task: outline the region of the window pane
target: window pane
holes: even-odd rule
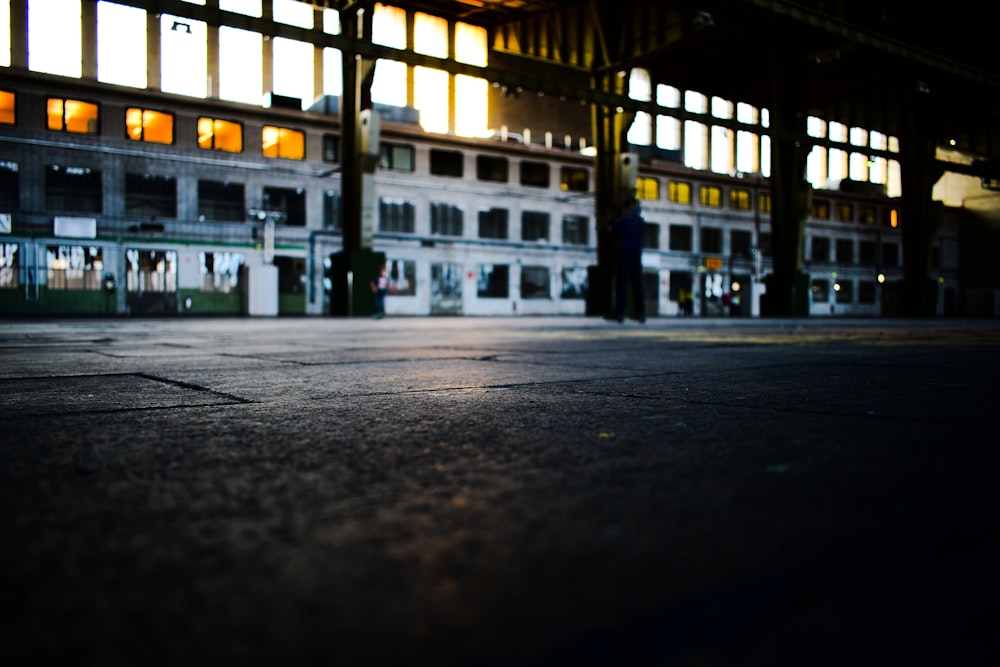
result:
[[[82,65],[81,4],[80,0],[32,0],[28,4],[28,68],[33,71],[42,72],[77,78],[82,76]]]
[[[507,298],[509,295],[509,266],[505,265],[493,265],[488,264],[479,266],[479,274],[477,282],[477,296],[483,298]]]
[[[15,93],[7,91],[0,91],[0,123],[5,124],[14,124],[16,121],[16,97]]]
[[[146,54],[147,50],[146,33],[146,12],[140,8],[131,7],[101,0],[97,6],[97,15],[98,79],[103,82],[141,88],[145,88],[147,84]]]

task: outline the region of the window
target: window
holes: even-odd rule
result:
[[[306,223],[306,205],[305,190],[301,188],[290,188],[264,187],[263,192],[264,209],[279,214],[278,221],[288,226],[304,227]]]
[[[411,260],[404,260],[392,259],[387,262],[389,282],[389,290],[392,295],[397,296],[414,296],[416,293],[415,262]]]
[[[146,218],[161,217],[175,218],[177,214],[177,183],[174,177],[147,174],[127,173],[125,179],[125,215]]]
[[[876,283],[873,281],[859,281],[858,286],[858,304],[871,305],[876,303]]]
[[[48,165],[45,172],[45,207],[53,211],[99,213],[103,211],[102,182],[102,172],[85,167]]]
[[[19,195],[20,189],[19,168],[19,164],[15,162],[5,161],[0,161],[0,211],[7,212],[20,208],[20,199]]]
[[[730,191],[730,208],[737,210],[751,210],[752,200],[750,191],[745,189],[735,188]]]
[[[509,295],[509,266],[503,265],[484,264],[479,266],[479,274],[477,284],[477,296],[483,298],[507,298]]]
[[[522,211],[522,240],[527,241],[547,241],[549,238],[550,220],[550,214],[546,212],[528,211]]]
[[[884,208],[882,211],[882,226],[895,229],[899,227],[898,211],[894,208]]]
[[[508,239],[508,209],[492,208],[487,210],[480,210],[478,215],[479,233],[480,238]]]
[[[692,249],[692,242],[693,238],[692,227],[688,225],[677,225],[673,224],[669,226],[669,249],[673,251],[685,251],[690,252]]]
[[[772,205],[772,199],[770,193],[760,193],[758,203],[758,208],[759,212],[764,213],[770,213]]]
[[[101,290],[104,265],[101,248],[81,246],[46,246],[47,286],[49,290]]]
[[[322,138],[322,158],[324,162],[328,162],[335,163],[340,161],[340,155],[339,136],[330,134],[324,134]]]
[[[19,261],[18,250],[19,246],[16,244],[0,243],[0,289],[9,288],[15,288],[19,286]]]
[[[643,230],[642,247],[645,249],[658,250],[660,246],[660,225],[655,223],[647,223],[644,226]]]
[[[565,191],[578,192],[587,192],[589,189],[589,172],[585,168],[567,167],[561,167],[560,172],[560,188]]]
[[[827,303],[829,300],[829,281],[824,279],[813,279],[810,286],[812,299],[812,303]]]
[[[380,150],[379,167],[384,169],[414,172],[414,148],[411,146],[384,142],[380,142]]]
[[[200,220],[223,221],[245,221],[245,189],[243,184],[208,180],[198,180],[198,215]]]
[[[853,282],[848,280],[840,280],[834,284],[835,302],[839,304],[849,304],[853,302]]]
[[[305,134],[301,131],[280,127],[265,125],[262,129],[262,152],[265,157],[282,158],[297,160],[303,160],[305,156]]]
[[[549,271],[548,267],[536,266],[522,266],[521,273],[521,298],[526,299],[546,299],[550,298],[549,275]]]
[[[852,239],[836,239],[835,252],[836,262],[842,264],[849,264],[854,262],[854,244]]]
[[[177,252],[172,250],[149,250],[127,249],[125,253],[126,263],[126,288],[129,293],[175,293],[177,289]]]
[[[47,112],[48,122],[47,129],[73,133],[96,134],[100,131],[98,125],[99,115],[98,104],[72,99],[48,98],[48,107]]]
[[[690,296],[693,286],[693,276],[691,272],[681,271],[671,271],[669,281],[669,299],[679,303],[683,292]]]
[[[731,248],[730,253],[733,257],[747,258],[751,257],[752,251],[752,232],[744,230],[732,230],[730,233],[730,244]]]
[[[723,229],[714,227],[703,227],[701,230],[701,252],[706,253],[722,253],[723,249]]]
[[[828,220],[830,216],[830,201],[819,199],[814,199],[812,203],[812,217],[819,220]]]
[[[691,189],[692,187],[690,183],[677,181],[670,181],[668,185],[668,200],[675,203],[688,204],[692,203]]]
[[[562,284],[561,297],[564,299],[583,299],[587,297],[588,281],[588,269],[585,267],[564,267],[562,270]]]
[[[810,260],[816,262],[830,262],[830,239],[823,237],[812,237],[811,242]]]
[[[125,121],[127,137],[132,140],[152,143],[169,144],[174,143],[174,115],[170,113],[133,107],[126,109]]]
[[[463,236],[463,210],[459,207],[454,205],[441,203],[431,203],[431,233],[436,235],[459,236]]]
[[[853,222],[853,208],[851,204],[847,203],[838,203],[835,208],[835,212],[836,220],[840,222]]]
[[[339,192],[329,191],[325,191],[323,195],[323,228],[336,231],[342,230],[341,203],[341,196]]]
[[[524,161],[520,163],[520,185],[548,188],[550,184],[550,169],[547,163],[528,161]]]
[[[586,245],[588,242],[588,236],[589,218],[586,216],[566,214],[562,219],[562,236],[564,244],[581,245]]]
[[[700,187],[700,202],[702,206],[713,207],[722,207],[722,201],[721,188],[714,186],[706,186],[704,185]]]
[[[410,202],[400,200],[381,198],[379,202],[379,231],[386,232],[415,233],[415,206]]]
[[[204,149],[231,152],[242,152],[243,148],[242,131],[242,126],[239,122],[201,117],[197,121],[198,141],[198,146]]]
[[[636,195],[639,200],[655,200],[659,199],[659,183],[658,179],[649,177],[638,177],[636,183]]]
[[[463,154],[459,151],[452,151],[432,148],[430,151],[430,173],[433,175],[453,177],[462,177],[463,173]]]
[[[771,257],[771,234],[768,232],[760,232],[759,245],[760,254],[764,257]]]
[[[10,91],[0,90],[0,124],[16,124],[16,94]]]
[[[883,243],[881,247],[882,255],[882,265],[888,267],[893,267],[899,265],[899,255],[898,244],[894,243]]]
[[[858,262],[863,265],[872,266],[876,265],[876,245],[874,241],[867,241],[863,240],[859,241],[858,254]]]
[[[477,179],[482,181],[499,182],[508,182],[509,165],[507,158],[484,155],[477,155],[476,161],[477,171]]]
[[[859,206],[858,211],[858,221],[864,224],[874,225],[876,221],[876,217],[875,208],[871,206]]]
[[[238,287],[239,279],[239,269],[246,262],[244,257],[241,253],[223,252],[199,252],[201,277],[200,290],[204,292],[211,292],[228,293],[234,291]]]

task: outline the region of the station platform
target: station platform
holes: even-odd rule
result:
[[[6,619],[0,659],[4,665],[466,665],[487,667],[573,665],[994,665],[1000,648],[1000,459],[997,390],[1000,373],[1000,321],[661,319],[620,324],[592,318],[387,318],[382,320],[332,318],[0,320],[0,578]]]

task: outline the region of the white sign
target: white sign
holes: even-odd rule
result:
[[[78,238],[96,238],[97,224],[97,220],[93,218],[89,218],[58,216],[54,218],[54,236]]]

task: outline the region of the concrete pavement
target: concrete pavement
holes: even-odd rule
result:
[[[4,664],[195,665],[702,665],[993,664],[998,646],[1000,535],[996,398],[1000,364],[1000,323],[990,321],[712,320],[653,319],[643,326],[585,318],[390,318],[382,320],[323,319],[0,320],[0,517],[0,565],[7,621],[0,656]]]

